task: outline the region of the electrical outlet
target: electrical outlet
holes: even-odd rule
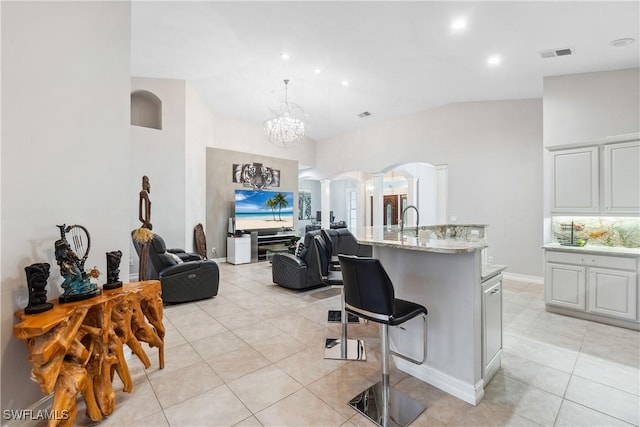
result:
[[[129,265],[131,268],[134,264],[134,260],[133,259],[129,259]]]
[[[488,258],[488,262],[491,263],[495,262],[494,261],[494,257],[493,256],[489,256]]]
[[[215,247],[212,247],[211,250],[213,256],[215,256],[217,253],[217,251]]]

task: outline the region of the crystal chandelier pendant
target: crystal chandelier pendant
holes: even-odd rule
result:
[[[308,116],[301,106],[297,104],[288,102],[287,91],[287,87],[289,80],[284,80],[285,86],[285,99],[278,108],[271,110],[271,115],[264,123],[265,132],[271,143],[280,148],[289,148],[298,144],[305,139],[308,129]]]

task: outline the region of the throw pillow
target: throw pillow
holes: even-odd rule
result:
[[[171,258],[175,260],[177,264],[183,263],[183,260],[175,254],[168,252],[167,253]]]

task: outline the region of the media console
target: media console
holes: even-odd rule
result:
[[[264,234],[262,235],[257,232],[251,232],[252,242],[252,261],[254,261],[254,252],[255,254],[255,261],[266,259],[267,250],[275,251],[287,249],[292,238],[297,237],[296,232],[279,232],[275,234]]]

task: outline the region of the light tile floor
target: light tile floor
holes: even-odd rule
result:
[[[146,371],[134,355],[129,359],[134,385],[133,393],[123,393],[116,378],[116,410],[101,425],[110,426],[373,426],[370,422],[346,404],[350,398],[380,378],[380,342],[378,324],[350,325],[350,336],[366,338],[368,362],[345,362],[322,359],[324,337],[339,337],[340,325],[326,323],[327,309],[339,309],[339,292],[325,288],[302,292],[291,291],[272,284],[270,263],[261,263],[236,266],[220,263],[221,279],[218,296],[209,300],[165,307],[166,343],[166,367],[158,370],[155,349],[147,351],[154,365]],[[413,426],[490,426],[509,425],[606,426],[639,424],[640,336],[638,332],[548,313],[544,309],[542,285],[504,280],[504,354],[502,367],[486,388],[484,400],[475,407],[397,370],[392,370],[391,381],[394,386],[427,405],[428,409],[414,422]],[[81,408],[76,422],[80,425],[92,425]]]

